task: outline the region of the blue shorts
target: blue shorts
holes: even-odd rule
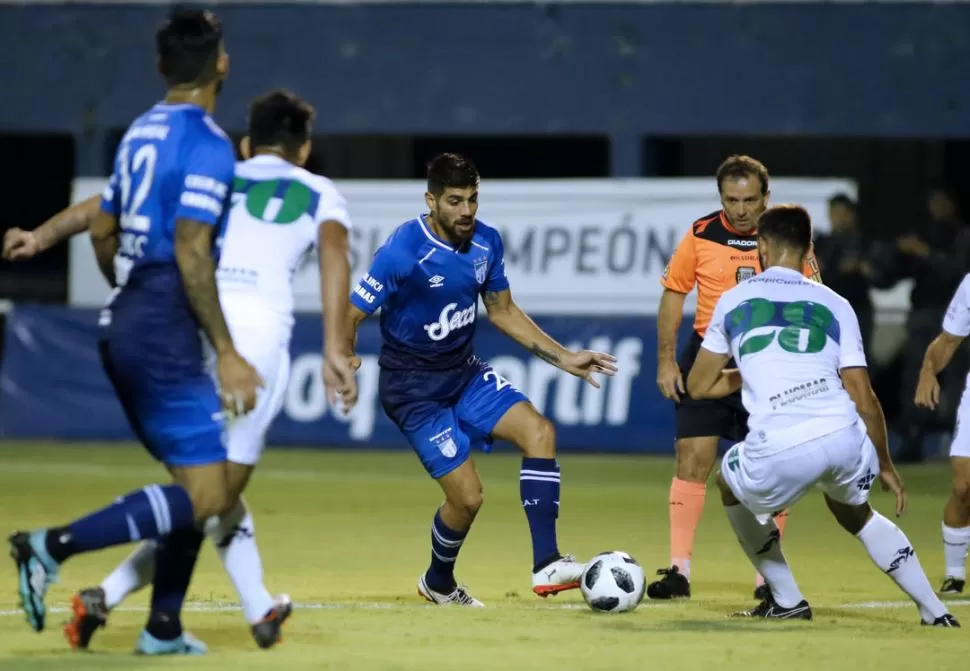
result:
[[[386,414],[404,434],[432,478],[439,479],[467,462],[472,449],[489,449],[492,441],[491,434],[500,419],[516,404],[529,401],[527,397],[494,371],[487,363],[473,358],[463,368],[447,371],[381,371],[379,390],[381,402]]]
[[[198,374],[180,376],[177,381],[171,379],[171,368],[165,372],[156,371],[128,347],[103,339],[100,343],[100,354],[105,371],[114,388],[131,427],[138,438],[155,458],[168,466],[178,467],[203,465],[225,461],[227,457],[224,435],[221,404],[214,381],[204,370],[200,361]]]

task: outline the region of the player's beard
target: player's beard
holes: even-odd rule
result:
[[[220,95],[223,89],[225,82],[225,78],[219,78],[215,88],[215,92],[216,96]]]

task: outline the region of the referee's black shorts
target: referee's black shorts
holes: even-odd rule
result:
[[[740,390],[730,396],[713,400],[698,400],[691,398],[685,391],[676,407],[676,438],[720,437],[736,442],[742,440],[747,432],[748,414],[743,407]],[[681,354],[678,363],[686,388],[686,381],[702,343],[702,337],[693,331],[691,337]],[[729,368],[735,365],[733,359],[725,366]]]

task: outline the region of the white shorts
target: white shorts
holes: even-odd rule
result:
[[[970,388],[965,387],[957,410],[954,431],[950,446],[950,458],[955,457],[970,458],[970,415]]]
[[[850,505],[858,505],[867,502],[871,487],[879,472],[878,459],[874,446],[867,435],[862,421],[856,424],[774,454],[760,456],[742,442],[729,449],[722,460],[721,475],[737,499],[764,524],[774,514],[792,505],[813,487],[819,488],[836,501]]]
[[[267,325],[263,327],[253,326],[251,322],[244,325],[227,310],[227,318],[234,344],[239,354],[253,366],[264,380],[265,386],[258,391],[256,407],[244,416],[231,419],[227,427],[227,459],[231,462],[246,465],[255,465],[260,459],[265,443],[266,435],[272,423],[282,408],[290,374],[290,357],[285,338],[281,338],[279,329]],[[215,359],[210,349],[210,372],[215,377]]]

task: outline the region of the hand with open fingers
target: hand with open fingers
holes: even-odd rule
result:
[[[358,391],[355,373],[360,366],[360,358],[351,354],[325,353],[323,367],[323,378],[328,400],[334,406],[339,408],[345,415],[350,413],[358,399]]]
[[[892,465],[887,468],[881,468],[879,477],[883,491],[887,491],[892,492],[896,499],[896,516],[899,517],[905,513],[907,508],[907,497],[901,477]]]
[[[919,379],[914,400],[916,406],[933,410],[935,410],[939,402],[941,389],[937,376],[929,372],[924,371],[920,373]]]
[[[576,352],[571,352],[563,362],[562,369],[577,377],[581,378],[597,389],[601,386],[593,375],[598,374],[612,376],[617,372],[616,359],[613,355],[589,350],[583,350]]]
[[[264,381],[256,370],[234,349],[227,353],[219,356],[217,365],[220,395],[224,409],[231,416],[240,416],[246,414],[255,407],[258,389],[264,386]]]
[[[683,377],[678,364],[674,361],[665,360],[659,363],[657,377],[657,385],[662,395],[669,400],[679,402],[681,397],[685,392],[685,387]]]
[[[8,261],[25,260],[29,259],[38,254],[40,250],[40,246],[34,232],[30,231],[25,231],[19,228],[11,228],[5,234],[3,240],[3,259]]]

